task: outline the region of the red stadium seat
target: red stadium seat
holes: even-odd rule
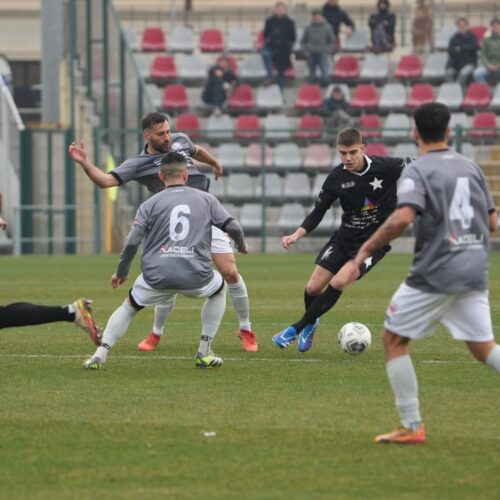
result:
[[[399,62],[394,77],[402,79],[416,79],[421,77],[422,73],[422,66],[421,61],[419,55],[406,55],[402,56]]]
[[[333,70],[332,74],[333,80],[342,79],[355,79],[359,78],[360,74],[360,69],[359,65],[358,60],[355,56],[349,55],[341,55],[337,61]]]
[[[200,138],[200,123],[197,116],[192,113],[184,113],[178,115],[176,119],[175,126],[176,131],[186,132],[192,138]]]
[[[498,131],[496,129],[497,126],[495,113],[491,112],[482,112],[476,114],[473,121],[473,129],[469,131],[467,135],[471,137],[480,138],[495,137],[498,135]]]
[[[236,86],[233,92],[229,98],[227,104],[228,108],[236,109],[241,110],[246,110],[255,108],[255,100],[253,90],[251,86],[247,84],[241,84]]]
[[[239,115],[236,122],[235,130],[234,134],[235,138],[240,139],[259,139],[260,135],[260,125],[258,116],[254,114],[247,114],[243,115]]]
[[[359,109],[370,108],[376,108],[378,103],[377,87],[373,84],[358,84],[355,88],[351,100],[351,107]]]
[[[166,43],[164,34],[161,28],[155,27],[148,27],[144,29],[142,36],[142,42],[141,46],[143,52],[153,52],[157,51],[164,52],[166,51]]]
[[[485,83],[471,83],[468,87],[462,105],[464,108],[468,108],[485,107],[489,105],[491,97],[489,85]]]
[[[307,114],[301,117],[298,129],[293,136],[297,139],[317,139],[321,138],[322,134],[323,124],[323,119],[319,115]]]
[[[309,169],[326,169],[331,167],[333,158],[332,157],[332,150],[328,144],[313,144],[315,143],[309,145],[306,151],[304,158],[304,168]]]
[[[420,83],[414,85],[411,90],[411,92],[407,102],[407,107],[412,109],[417,107],[425,103],[434,102],[435,98],[434,91],[432,85],[427,83]]]
[[[251,168],[260,168],[262,163],[262,145],[259,143],[251,143],[248,147],[246,153],[245,166]],[[271,167],[273,162],[273,153],[271,148],[267,143],[264,148],[264,163],[266,167]]]
[[[173,84],[171,85],[167,85],[164,90],[162,105],[164,109],[174,110],[174,111],[189,108],[189,102],[185,86],[182,84]]]
[[[489,27],[480,25],[478,26],[474,26],[470,27],[470,31],[474,34],[477,39],[479,47],[481,47],[485,34]]]
[[[388,156],[388,154],[387,147],[382,143],[370,143],[366,145],[366,154],[369,156],[384,156],[382,157]]]
[[[361,129],[363,137],[369,137],[371,138],[380,137],[381,133],[382,123],[379,115],[373,114],[362,114],[360,118],[359,128]]]
[[[178,75],[174,57],[175,56],[158,56],[154,59],[151,67],[150,78],[153,80],[169,80],[176,79]]]
[[[203,52],[220,52],[224,51],[225,45],[222,33],[219,29],[204,29],[200,35],[199,42],[199,49]]]
[[[300,87],[298,95],[295,102],[295,108],[304,110],[309,109],[318,109],[322,107],[323,102],[323,98],[320,86],[315,84],[304,84]]]
[[[216,63],[218,63],[220,59],[224,58],[228,60],[230,68],[237,77],[239,74],[238,61],[237,61],[236,57],[228,55],[222,55],[217,58]]]
[[[265,41],[264,38],[264,34],[263,30],[259,30],[261,31],[258,31],[256,36],[255,45],[256,51],[260,52],[263,49]]]

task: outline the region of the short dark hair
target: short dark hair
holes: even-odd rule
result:
[[[168,122],[168,118],[163,114],[158,112],[151,112],[146,115],[142,118],[141,123],[142,131],[149,129],[155,125],[159,124],[160,123]]]
[[[337,145],[346,146],[351,146],[359,144],[362,144],[362,137],[361,133],[358,129],[352,128],[344,128],[338,133],[336,141]]]
[[[451,115],[447,106],[441,103],[435,102],[421,105],[414,113],[414,119],[416,127],[421,139],[425,143],[441,142],[445,139]]]
[[[459,17],[458,19],[457,17],[456,23],[459,24],[457,23],[463,22],[467,24],[468,26],[469,22],[468,19],[465,17]]]
[[[183,171],[183,170],[187,168],[187,164],[186,157],[179,153],[175,151],[169,151],[162,156],[160,170],[166,179],[169,179],[173,177],[179,177]]]

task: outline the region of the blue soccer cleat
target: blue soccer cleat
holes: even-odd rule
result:
[[[314,338],[315,333],[320,322],[320,318],[316,318],[318,319],[313,323],[306,325],[300,334],[298,344],[298,348],[300,352],[305,352],[309,350],[312,346]]]
[[[279,348],[283,349],[288,347],[297,339],[298,333],[293,326],[286,327],[286,329],[272,337],[272,342]]]

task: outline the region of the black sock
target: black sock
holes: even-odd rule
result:
[[[304,300],[305,308],[306,312],[307,310],[312,304],[318,296],[316,294],[315,296],[311,295],[308,294],[306,288],[304,291]]]
[[[34,325],[60,321],[74,322],[75,318],[75,313],[70,313],[67,306],[45,306],[21,302],[10,304],[6,306],[0,306],[0,328],[12,327],[17,326]]]
[[[321,316],[332,308],[341,296],[342,292],[343,291],[335,289],[329,285],[328,285],[325,291],[314,300],[314,302],[309,306],[304,315],[298,322],[292,325],[299,332],[308,324],[313,323]]]

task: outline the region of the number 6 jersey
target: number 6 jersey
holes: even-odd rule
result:
[[[487,278],[489,231],[489,213],[495,211],[494,203],[482,171],[474,162],[450,150],[439,150],[425,154],[405,169],[398,190],[398,207],[407,206],[413,207],[418,213],[414,223],[414,231],[416,239],[414,260],[406,282],[410,286],[430,293],[463,293],[475,290],[487,290]]]

